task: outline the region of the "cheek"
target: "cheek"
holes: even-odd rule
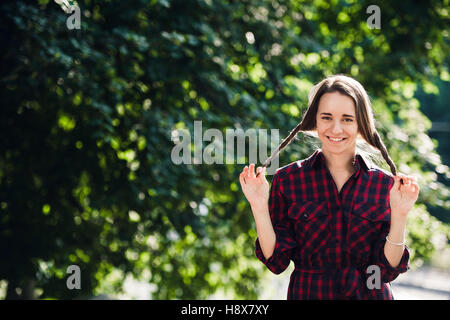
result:
[[[358,134],[358,129],[357,125],[351,125],[350,127],[349,125],[346,131],[348,135],[355,139],[357,138]]]
[[[327,126],[323,123],[321,122],[317,122],[316,125],[316,129],[319,136],[322,136],[327,129]]]

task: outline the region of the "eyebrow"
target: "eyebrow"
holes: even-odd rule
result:
[[[343,114],[344,117],[349,117],[354,118],[354,116],[353,115]],[[321,113],[321,115],[327,115],[331,116],[333,114],[329,113]]]

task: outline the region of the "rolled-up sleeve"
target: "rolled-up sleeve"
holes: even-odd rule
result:
[[[282,273],[289,265],[292,255],[292,251],[297,245],[294,236],[293,225],[287,215],[288,206],[287,202],[283,196],[279,173],[277,172],[274,176],[270,190],[269,201],[269,213],[276,237],[276,242],[274,251],[271,257],[267,259],[265,257],[260,246],[259,240],[257,237],[255,244],[257,258],[266,265],[270,271],[276,274]]]

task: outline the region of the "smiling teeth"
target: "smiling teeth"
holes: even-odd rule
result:
[[[343,138],[339,139],[337,139],[329,137],[329,139],[333,141],[338,142],[343,140]]]

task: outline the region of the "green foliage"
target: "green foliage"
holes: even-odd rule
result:
[[[238,175],[244,165],[174,165],[169,156],[174,145],[171,139],[172,130],[183,127],[193,132],[194,120],[202,120],[204,128],[279,128],[283,137],[297,124],[306,108],[307,93],[312,84],[329,74],[344,73],[357,77],[373,98],[381,133],[392,157],[402,172],[419,174],[421,187],[419,202],[449,209],[448,190],[438,181],[434,171],[439,167],[448,177],[448,167],[443,167],[434,142],[428,136],[429,122],[419,109],[418,101],[413,97],[416,83],[429,84],[429,76],[448,76],[448,12],[443,1],[382,2],[382,30],[371,30],[366,25],[368,1],[284,1],[250,0],[246,1],[168,0],[96,1],[77,1],[81,9],[81,30],[67,30],[67,15],[58,4],[48,1],[3,1],[0,5],[0,27],[3,43],[0,85],[1,116],[0,121],[0,226],[0,279],[7,279],[11,287],[25,287],[32,279],[40,292],[40,298],[76,298],[98,293],[99,287],[116,294],[120,289],[120,278],[132,274],[157,285],[152,297],[158,299],[204,299],[219,289],[229,291],[237,298],[258,298],[258,280],[264,268],[254,257],[254,225],[250,209],[238,185]],[[411,242],[415,259],[427,259],[434,250],[427,240],[430,234],[418,232],[424,219],[412,223]],[[66,267],[77,263],[82,271],[82,290],[66,290]],[[308,155],[309,147],[300,143],[291,145],[280,157],[281,166]],[[421,205],[421,217],[430,216]]]

